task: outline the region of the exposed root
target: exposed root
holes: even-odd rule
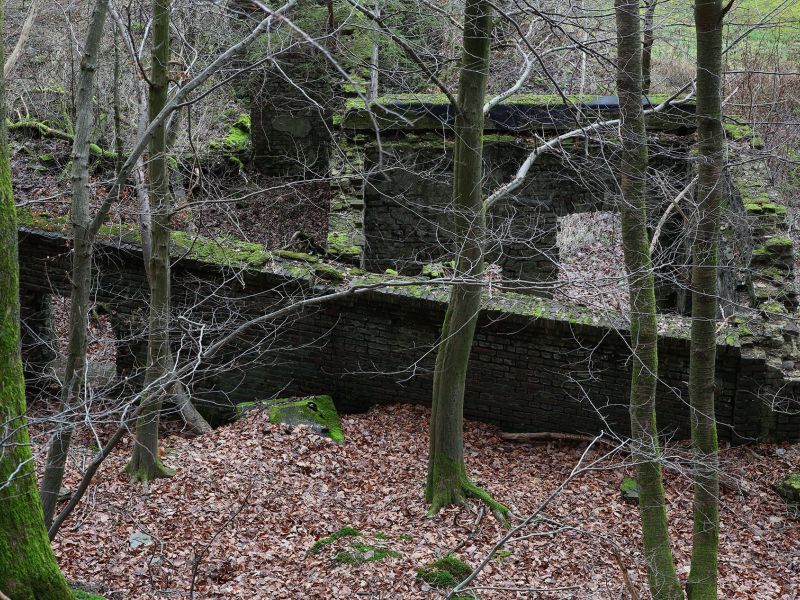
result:
[[[456,485],[446,489],[438,489],[426,494],[430,503],[429,516],[435,516],[441,510],[447,506],[454,505],[463,505],[467,497],[471,497],[481,501],[486,504],[493,514],[504,526],[508,526],[511,513],[508,507],[497,501],[485,490],[471,481],[466,477],[462,477]]]
[[[165,466],[158,460],[149,465],[141,465],[135,466],[133,461],[128,463],[124,470],[130,477],[131,481],[145,483],[158,478],[169,478],[175,475],[176,471]]]

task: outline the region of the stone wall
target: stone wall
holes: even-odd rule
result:
[[[452,232],[452,144],[440,135],[406,134],[380,146],[374,144],[366,146],[363,222],[363,267],[379,273],[389,268],[404,273],[419,273],[426,262],[451,260],[454,246]],[[580,142],[565,144],[561,150],[541,154],[531,168],[522,186],[494,206],[488,217],[487,259],[500,265],[505,282],[533,283],[532,292],[545,295],[558,276],[559,252],[557,241],[558,217],[581,212],[618,210],[618,187],[612,169],[618,158],[615,144],[587,148]],[[648,195],[652,215],[660,216],[669,202],[690,181],[689,145],[685,139],[672,137],[651,143],[651,183]],[[484,145],[484,189],[486,194],[511,180],[530,151],[530,142],[520,137],[487,135]],[[662,231],[656,258],[669,256],[670,272],[659,272],[658,287],[675,288],[678,264],[689,273],[686,261],[675,261],[684,251],[677,242],[685,228],[667,225]],[[674,308],[674,299],[667,290],[660,295],[662,309]]]
[[[208,416],[218,421],[230,416],[235,403],[286,395],[332,394],[340,411],[360,411],[384,402],[429,403],[435,346],[444,313],[446,290],[430,286],[366,292],[319,305],[294,316],[250,328],[210,364],[200,366],[189,388]],[[625,434],[628,429],[629,346],[624,326],[576,307],[512,294],[492,294],[481,314],[470,361],[465,404],[466,417],[491,422],[508,431],[557,431],[593,434],[605,429]],[[237,268],[176,256],[173,286],[176,318],[173,337],[178,360],[190,360],[198,349],[245,319],[263,315],[291,300],[328,290],[310,266],[301,274],[298,266],[273,262],[258,270]],[[717,405],[721,439],[740,441],[764,435],[783,440],[800,438],[799,387],[753,348],[746,346],[743,325],[721,331],[717,370]],[[144,360],[144,341],[139,316],[144,309],[147,290],[139,249],[111,240],[98,245],[96,277],[97,297],[114,316],[121,339],[130,334],[118,356],[118,370],[133,381]],[[683,438],[689,435],[686,384],[689,358],[686,320],[676,317],[663,320],[660,344],[659,429]],[[69,294],[67,241],[58,233],[24,230],[20,231],[22,298],[51,294]],[[776,406],[794,411],[773,411]]]
[[[333,97],[331,76],[323,57],[310,47],[299,44],[295,52],[283,52],[275,65],[261,72],[251,80],[251,117],[253,152],[253,165],[265,175],[298,179],[322,178],[327,175],[332,142],[330,120],[339,100]]]

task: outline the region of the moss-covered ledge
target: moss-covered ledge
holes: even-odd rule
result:
[[[486,131],[513,131],[518,132],[574,128],[576,115],[581,112],[585,123],[618,117],[618,105],[607,97],[569,95],[564,98],[558,95],[524,93],[512,95],[490,109],[487,115],[485,127]],[[378,126],[383,130],[441,130],[443,126],[452,124],[454,115],[444,94],[400,94],[378,98],[370,107]],[[691,100],[675,102],[659,113],[646,115],[648,128],[661,131],[694,130],[695,126],[694,115],[695,103]],[[333,124],[347,130],[373,130],[374,124],[370,111],[361,99],[349,99],[341,112],[333,116]],[[655,106],[667,100],[667,95],[654,95],[649,98],[650,105]]]
[[[278,250],[268,250],[261,245],[225,237],[210,239],[183,231],[174,231],[172,235],[172,257],[214,267],[233,268],[254,273],[267,273],[297,280],[321,294],[361,287],[373,287],[373,292],[444,304],[448,301],[451,283],[447,276],[432,280],[429,276],[402,276],[392,273],[364,273],[361,269],[310,254]],[[497,319],[512,315],[561,323],[573,328],[591,327],[625,333],[629,327],[627,321],[618,313],[505,290],[490,285],[483,293],[483,309]],[[762,333],[765,324],[755,313],[739,316],[735,322],[723,324],[718,333],[719,346],[735,348],[751,345]],[[67,217],[53,217],[32,213],[26,206],[18,210],[21,231],[46,232],[68,238],[70,225]],[[141,239],[136,226],[116,224],[102,227],[98,241],[140,253]],[[675,315],[659,315],[659,329],[663,338],[689,339],[690,319]]]

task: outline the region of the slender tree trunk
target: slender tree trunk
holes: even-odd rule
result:
[[[147,403],[137,420],[136,439],[132,457],[126,469],[133,480],[146,481],[159,477],[169,476],[174,473],[161,464],[158,449],[159,416],[165,390],[156,384],[172,367],[169,339],[170,317],[170,258],[169,251],[172,204],[170,200],[167,154],[167,124],[161,124],[156,130],[150,143],[148,169],[151,210],[151,249],[148,273],[150,288],[148,358],[144,386],[153,388],[149,396],[142,401]],[[151,121],[158,115],[167,103],[168,87],[168,70],[170,55],[170,13],[169,0],[153,0],[152,65],[149,94],[149,117]]]
[[[123,156],[124,150],[124,142],[122,136],[122,115],[120,91],[120,66],[119,43],[119,26],[115,22],[114,27],[114,40],[113,97],[114,133],[115,134],[114,145],[116,157],[115,162],[115,175],[118,176],[121,170],[124,160]]]
[[[434,378],[426,500],[430,505],[431,515],[450,504],[461,504],[468,494],[486,501],[502,517],[508,510],[491,499],[487,493],[470,482],[465,469],[463,446],[463,408],[466,374],[481,298],[481,277],[483,273],[483,247],[485,235],[485,214],[482,192],[482,139],[484,122],[483,107],[485,98],[492,26],[491,3],[483,0],[468,0],[465,7],[464,44],[455,131],[453,208],[455,225],[456,275],[468,281],[454,285],[443,325],[441,342],[437,356]]]
[[[650,94],[651,85],[652,55],[652,49],[654,42],[654,26],[655,10],[659,0],[645,0],[644,30],[643,35],[642,58],[642,94],[646,96]]]
[[[34,0],[31,4],[16,44],[13,50],[6,60],[3,66],[4,76],[7,80],[12,75],[15,69],[16,65],[29,38],[40,6],[41,0]]]
[[[621,213],[623,250],[631,305],[631,342],[633,353],[630,405],[633,457],[637,465],[644,550],[647,563],[649,587],[655,600],[669,600],[682,598],[683,594],[675,569],[670,543],[656,420],[655,401],[658,367],[658,336],[654,282],[647,229],[646,192],[648,153],[642,98],[642,48],[638,0],[615,0],[618,43],[617,85],[620,104],[621,128],[623,148],[620,167],[622,196]]]
[[[20,346],[19,264],[18,260],[16,212],[12,192],[5,122],[5,79],[0,75],[0,274],[0,375],[0,590],[12,600],[72,600],[73,595],[60,571],[48,539],[36,483],[35,464],[32,456],[26,417],[25,392]],[[3,23],[3,9],[0,3],[0,31]],[[0,41],[0,64],[3,58],[2,45]]]
[[[370,79],[367,97],[370,102],[374,102],[379,97],[379,79],[380,75],[379,66],[380,51],[379,38],[376,36],[372,43],[370,62]],[[381,12],[380,0],[375,1],[373,12],[376,16],[380,18]]]
[[[72,158],[72,198],[71,215],[73,235],[73,252],[68,345],[59,412],[55,420],[55,431],[51,440],[40,490],[46,526],[51,524],[57,501],[73,431],[73,411],[75,402],[82,396],[86,362],[88,316],[91,287],[91,270],[93,237],[89,231],[91,220],[88,192],[89,135],[92,129],[92,105],[94,81],[98,54],[108,7],[108,0],[98,0],[95,5],[91,23],[88,31],[82,59],[77,104],[77,115]]]
[[[697,0],[695,4],[695,19],[697,42],[697,109],[699,149],[697,194],[698,210],[698,227],[692,250],[692,316],[689,385],[692,436],[694,452],[694,519],[691,567],[687,589],[690,600],[717,599],[717,568],[719,513],[718,449],[714,401],[715,397],[716,320],[718,311],[717,283],[718,241],[723,180],[724,140],[721,122],[722,24],[723,16],[720,0]]]

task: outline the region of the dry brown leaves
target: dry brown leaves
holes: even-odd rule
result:
[[[201,438],[167,437],[165,463],[178,470],[175,478],[153,482],[149,487],[131,486],[121,472],[131,447],[120,448],[99,473],[95,487],[54,543],[60,564],[70,579],[100,583],[111,599],[188,598],[192,571],[198,556],[195,598],[437,598],[443,596],[415,577],[417,567],[453,549],[467,562],[475,565],[504,530],[475,503],[447,510],[435,518],[427,518],[422,496],[427,454],[427,408],[383,405],[365,414],[343,417],[346,445],[337,445],[306,430],[272,424],[259,412]],[[610,548],[615,544],[623,548],[622,558],[641,597],[646,598],[637,509],[621,501],[618,487],[624,473],[617,469],[593,471],[575,480],[548,510],[547,516],[571,530],[543,522],[527,531],[538,534],[508,546],[510,554],[492,561],[478,581],[478,585],[561,590],[530,595],[508,591],[481,591],[482,598],[624,598],[622,574]],[[755,450],[731,449],[722,452],[727,471],[746,481],[747,495],[724,490],[720,568],[722,598],[790,600],[800,595],[800,524],[788,518],[783,505],[767,486],[799,461],[800,446],[780,448],[764,445]],[[564,479],[584,448],[578,446],[532,445],[501,441],[493,427],[468,421],[465,432],[467,463],[473,478],[521,516],[532,510]],[[388,545],[403,556],[356,567],[334,565],[329,554],[306,555],[314,541],[350,524],[369,538],[385,533]],[[676,558],[682,578],[688,573],[691,532],[691,484],[684,476],[668,473],[667,486]],[[135,532],[150,534],[154,541],[131,551],[128,537]],[[78,473],[69,473],[68,485],[74,486]]]

